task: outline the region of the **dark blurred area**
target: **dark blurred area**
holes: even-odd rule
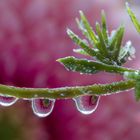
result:
[[[70,55],[76,55],[72,51],[76,46],[69,38],[66,34],[66,28],[70,28],[77,33],[80,34],[74,18],[79,16],[78,10],[82,10],[88,18],[94,29],[97,20],[100,21],[100,13],[103,8],[106,12],[109,30],[116,28],[122,23],[124,23],[126,27],[125,36],[123,41],[132,40],[133,45],[136,47],[136,59],[127,63],[126,66],[139,69],[140,65],[139,61],[140,57],[139,53],[140,49],[139,44],[139,37],[140,37],[134,28],[125,9],[125,1],[119,0],[115,1],[111,0],[106,1],[104,0],[88,0],[84,1],[80,0],[73,0],[69,1],[65,0],[0,0],[0,83],[22,87],[47,87],[52,88],[56,87],[80,85],[85,85],[97,83],[109,83],[113,81],[121,80],[121,77],[111,74],[101,73],[93,76],[83,75],[66,71],[56,60],[56,59]],[[134,94],[125,93],[102,97],[96,112],[89,116],[80,114],[76,109],[74,102],[71,100],[57,100],[56,104],[52,113],[50,116],[42,119],[35,116],[32,111],[31,106],[29,101],[24,101],[20,100],[14,105],[8,108],[0,107],[0,140],[88,140],[140,140],[140,103],[135,102]],[[139,0],[135,0],[133,1],[129,0],[134,11],[138,14],[140,4]]]

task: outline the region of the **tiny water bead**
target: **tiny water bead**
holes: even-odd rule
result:
[[[54,99],[42,99],[34,98],[36,99],[32,99],[32,107],[34,114],[38,116],[39,117],[46,117],[51,114],[52,111],[54,107],[55,101]]]
[[[18,99],[14,97],[8,96],[6,96],[0,95],[0,105],[3,106],[7,107],[13,105]]]
[[[96,109],[98,105],[100,98],[100,96],[81,96],[73,99],[75,102],[77,108],[79,112],[81,112],[83,114],[87,115],[93,113]]]

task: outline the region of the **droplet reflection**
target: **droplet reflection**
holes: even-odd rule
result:
[[[52,111],[54,107],[55,101],[54,99],[40,99],[34,98],[36,99],[32,99],[32,107],[34,114],[38,116],[39,117],[46,117],[51,114]]]
[[[83,114],[87,115],[93,113],[96,109],[98,105],[100,98],[100,96],[82,96],[72,99],[75,101],[77,109],[79,109],[77,110]]]
[[[3,106],[7,107],[13,105],[18,99],[14,97],[8,96],[6,96],[0,95],[0,105]]]

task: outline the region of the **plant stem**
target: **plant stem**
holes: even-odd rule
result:
[[[27,99],[34,98],[47,98],[56,99],[73,98],[82,95],[109,95],[114,93],[115,92],[119,92],[127,90],[134,88],[136,84],[134,80],[130,80],[126,81],[116,82],[109,84],[97,84],[86,86],[80,86],[70,87],[52,88],[53,89],[45,88],[22,88],[11,86],[4,85],[0,85],[0,93],[3,95],[8,96],[13,96],[19,98],[29,98]]]

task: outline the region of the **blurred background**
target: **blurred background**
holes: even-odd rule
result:
[[[132,40],[133,45],[136,47],[136,59],[127,63],[126,66],[134,68],[140,68],[140,63],[138,60],[140,59],[139,50],[140,52],[139,41],[140,37],[134,28],[125,10],[125,0],[115,0],[117,1],[109,0],[85,0],[87,1],[79,0],[0,0],[0,83],[22,87],[47,87],[52,88],[65,86],[84,85],[99,83],[109,83],[113,81],[121,80],[121,77],[111,74],[101,73],[93,76],[81,75],[77,73],[67,72],[59,63],[55,61],[56,59],[70,55],[76,55],[72,51],[76,46],[69,38],[66,34],[66,28],[68,27],[77,33],[80,34],[75,21],[75,17],[79,17],[78,11],[82,10],[88,18],[94,29],[96,20],[100,21],[100,13],[103,8],[106,12],[109,30],[116,28],[122,23],[124,23],[126,27],[125,36],[123,42],[127,40]],[[45,118],[39,118],[34,115],[32,111],[30,102],[19,100],[17,103],[10,107],[0,107],[0,140],[88,140],[140,140],[140,103],[136,102],[133,94],[128,92],[115,95],[107,96],[101,98],[98,108],[93,114],[86,116],[79,113],[76,109],[74,102],[71,100],[58,100],[51,115]],[[138,12],[140,12],[139,8],[140,4],[139,0],[129,0],[133,9],[140,19]]]

